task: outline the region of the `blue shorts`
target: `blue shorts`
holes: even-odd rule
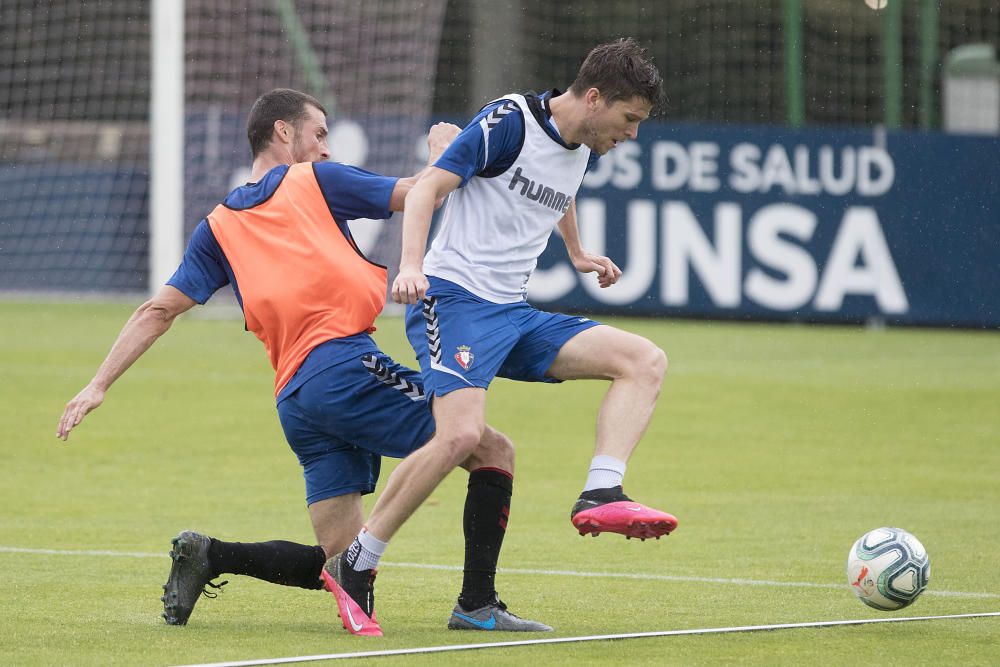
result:
[[[495,376],[522,381],[558,382],[546,375],[562,346],[575,335],[600,323],[587,318],[539,311],[526,302],[498,304],[484,300],[456,284],[436,277],[429,277],[430,287],[422,304],[408,306],[406,314],[406,332],[420,365],[424,387],[428,395],[440,396],[465,387],[487,388]]]
[[[336,362],[311,376],[278,402],[278,414],[287,440],[303,468],[308,504],[332,497],[358,492],[365,494],[373,492],[379,476],[381,456],[402,458],[425,444],[433,435],[435,427],[428,403],[424,400],[419,373],[398,364],[378,349],[373,340],[365,336],[371,344],[364,343],[360,351],[357,336],[351,345],[333,349],[342,356],[330,355],[331,341],[323,345],[327,363]]]

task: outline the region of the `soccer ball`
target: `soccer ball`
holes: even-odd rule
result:
[[[856,541],[850,550],[847,563],[847,573],[848,581],[855,595],[865,604],[876,609],[887,611],[900,609],[912,604],[929,583],[930,563],[926,550],[916,537],[904,530],[892,527],[881,527],[868,532]]]

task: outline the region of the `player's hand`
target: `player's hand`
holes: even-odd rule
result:
[[[423,299],[429,286],[429,283],[425,275],[420,271],[413,269],[401,269],[393,282],[391,294],[394,302],[402,304],[417,304]]]
[[[427,142],[430,156],[440,156],[441,154],[461,131],[461,128],[453,124],[444,122],[440,122],[432,126],[428,134]]]
[[[622,275],[620,268],[609,258],[605,256],[593,255],[589,253],[585,253],[580,257],[572,260],[574,267],[578,272],[585,273],[596,272],[598,275],[598,280],[600,288],[607,288],[616,283]]]
[[[58,425],[57,437],[66,441],[71,430],[81,423],[85,415],[101,405],[105,397],[104,391],[91,385],[89,385],[82,390],[67,404]]]

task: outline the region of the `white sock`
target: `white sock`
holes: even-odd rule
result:
[[[357,537],[356,542],[360,545],[360,549],[353,563],[351,563],[352,568],[357,571],[362,571],[376,568],[381,557],[384,553],[387,547],[387,543],[380,540],[370,533],[367,528],[363,528]]]
[[[593,458],[591,464],[583,491],[604,488],[610,488],[621,485],[627,467],[627,463],[614,457],[605,455],[598,455]]]

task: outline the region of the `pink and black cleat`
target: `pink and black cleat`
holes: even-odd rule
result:
[[[363,636],[383,636],[382,630],[375,616],[373,585],[377,570],[356,571],[348,565],[342,554],[337,554],[328,560],[321,573],[325,589],[332,593],[336,600],[343,627],[352,634]]]
[[[677,519],[671,514],[654,509],[633,501],[624,494],[620,485],[609,489],[599,489],[583,492],[571,511],[571,521],[582,536],[588,534],[595,536],[607,532],[625,535],[627,539],[636,538],[642,540],[669,535],[678,525]]]

